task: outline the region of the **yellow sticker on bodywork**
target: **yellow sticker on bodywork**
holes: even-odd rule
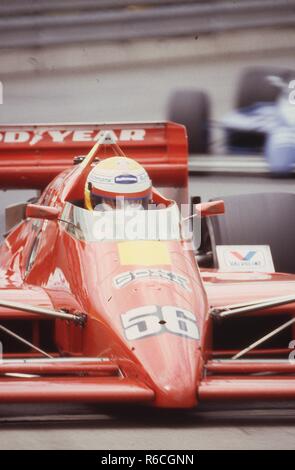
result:
[[[139,265],[143,266],[162,265],[171,265],[171,260],[169,251],[167,246],[165,242],[155,241],[126,241],[118,243],[118,247],[120,262],[121,265]]]

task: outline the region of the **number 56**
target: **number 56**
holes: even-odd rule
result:
[[[199,331],[194,314],[188,310],[173,306],[162,306],[152,305],[133,309],[121,315],[122,322],[126,338],[129,340],[136,340],[147,336],[156,335],[162,332],[168,332],[194,339],[199,339]]]

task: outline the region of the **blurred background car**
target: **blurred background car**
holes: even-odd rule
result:
[[[235,109],[217,123],[210,120],[210,101],[208,95],[202,91],[190,89],[175,90],[168,101],[167,119],[178,122],[186,126],[189,142],[190,153],[205,155],[215,151],[210,144],[212,133],[212,128],[219,127],[224,130],[222,143],[223,149],[227,154],[237,154],[250,156],[263,153],[268,161],[272,175],[284,175],[289,174],[294,170],[295,162],[295,103],[291,100],[292,83],[295,89],[295,71],[286,69],[266,67],[254,67],[243,70],[235,97]]]

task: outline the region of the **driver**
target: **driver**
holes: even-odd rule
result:
[[[89,210],[98,210],[105,211],[119,209],[146,209],[151,200],[152,188],[152,183],[146,171],[139,163],[132,159],[120,156],[114,156],[101,161],[91,170],[88,176],[85,189],[85,207]]]

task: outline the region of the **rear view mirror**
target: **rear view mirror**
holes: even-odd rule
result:
[[[26,208],[26,217],[29,218],[33,218],[47,220],[57,220],[59,216],[59,209],[58,209],[54,207],[45,206],[34,204],[28,204]]]
[[[194,206],[195,214],[196,215],[206,217],[217,215],[224,214],[225,210],[224,200],[216,200],[218,201],[214,201],[197,204]]]

